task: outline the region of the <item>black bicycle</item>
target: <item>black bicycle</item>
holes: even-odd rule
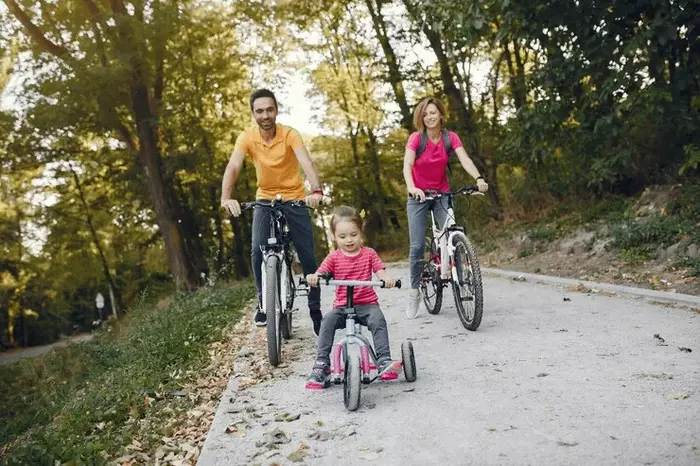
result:
[[[290,200],[284,201],[279,194],[273,201],[258,201],[242,203],[242,209],[247,210],[255,207],[269,210],[269,237],[266,244],[262,244],[263,260],[261,268],[262,288],[262,308],[266,314],[267,322],[267,336],[268,358],[271,365],[276,367],[281,361],[282,340],[292,338],[292,315],[297,309],[293,307],[296,296],[302,296],[307,294],[308,290],[303,288],[297,289],[294,283],[292,265],[294,255],[287,221],[282,208],[286,206],[308,208],[304,201]]]

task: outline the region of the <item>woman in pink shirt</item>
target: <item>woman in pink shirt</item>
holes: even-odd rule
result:
[[[443,103],[435,97],[429,97],[419,103],[414,112],[414,125],[418,131],[411,134],[406,145],[403,172],[409,197],[407,204],[407,217],[409,226],[410,248],[409,252],[411,287],[406,314],[408,318],[415,318],[418,314],[421,298],[419,289],[425,245],[425,235],[428,211],[432,209],[439,227],[443,225],[447,216],[448,198],[430,201],[425,201],[425,190],[445,192],[450,190],[446,170],[449,160],[449,155],[443,141],[443,133],[445,121],[445,108]],[[481,192],[487,191],[488,186],[464,148],[457,134],[446,130],[452,149],[456,154],[462,166],[469,175],[475,178]],[[422,153],[418,154],[423,133],[428,137]]]

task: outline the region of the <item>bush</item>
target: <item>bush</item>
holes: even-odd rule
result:
[[[649,247],[655,245],[668,246],[678,241],[685,230],[684,226],[680,220],[674,217],[665,217],[656,215],[643,222],[633,221],[628,221],[616,226],[612,230],[613,242],[614,246],[620,249],[630,249],[640,247]]]
[[[56,462],[73,461],[78,464],[105,464],[103,453],[114,457],[139,430],[139,420],[148,412],[157,414],[164,401],[164,395],[181,386],[182,380],[178,374],[196,370],[206,361],[208,345],[223,338],[226,330],[238,320],[240,308],[254,295],[254,287],[249,284],[239,284],[235,288],[217,287],[175,297],[169,306],[160,309],[142,304],[135,309],[109,333],[105,332],[89,343],[77,344],[44,356],[0,367],[0,392],[4,393],[0,405],[0,444],[9,444],[24,435],[22,443],[15,446],[4,460],[8,464],[52,464]],[[164,436],[169,420],[164,414],[162,421],[151,427],[155,439]],[[151,403],[143,403],[146,395],[154,399]]]

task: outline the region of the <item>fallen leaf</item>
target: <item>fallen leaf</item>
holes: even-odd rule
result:
[[[547,377],[549,374],[545,372],[542,372],[537,374],[537,377]]]
[[[527,280],[523,275],[519,275],[518,277],[513,278],[513,281],[522,282],[526,282]]]
[[[578,442],[569,442],[559,441],[558,440],[557,445],[567,447],[573,447],[578,445]]]
[[[571,300],[571,298],[565,297],[563,299],[564,302],[570,302]]]
[[[686,393],[672,393],[667,395],[667,398],[671,400],[681,400],[686,399],[690,396]]]
[[[180,389],[182,390],[177,390],[170,393],[171,396],[178,397],[184,397],[188,395],[188,392],[185,390]]]
[[[409,388],[403,389],[403,392],[412,392],[416,389],[413,387]]]
[[[491,433],[495,432],[498,430],[495,428],[487,428],[487,431]]]
[[[685,347],[679,347],[679,350],[683,352],[691,353],[693,351],[689,348]]]
[[[660,336],[660,334],[654,334],[654,338],[658,340],[662,343],[665,342],[665,339]]]
[[[291,453],[287,456],[287,459],[293,462],[303,462],[305,457],[308,456],[308,452],[305,451],[300,449]]]
[[[357,458],[367,461],[374,461],[379,459],[379,455],[377,452],[371,451],[373,452],[364,452],[359,454]]]

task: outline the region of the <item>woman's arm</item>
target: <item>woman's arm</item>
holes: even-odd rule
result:
[[[475,179],[479,188],[479,192],[484,192],[488,190],[488,185],[480,174],[477,168],[474,163],[468,155],[464,147],[460,147],[455,150],[461,164],[467,173]]]
[[[416,158],[416,154],[414,150],[406,148],[405,153],[403,167],[403,173],[408,193],[415,198],[420,200],[424,200],[425,196],[424,192],[420,189],[415,187],[413,180],[412,170]]]

